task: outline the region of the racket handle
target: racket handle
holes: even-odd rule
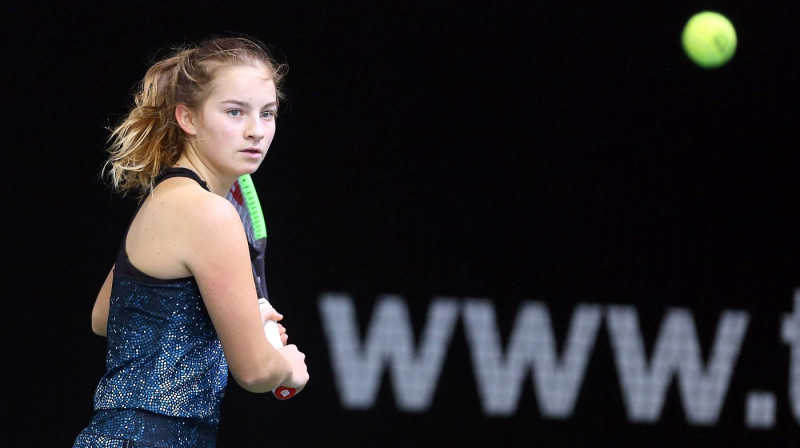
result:
[[[277,399],[282,400],[287,400],[293,397],[296,393],[296,389],[283,386],[280,386],[273,390],[273,394]]]
[[[283,346],[280,336],[277,322],[273,320],[267,320],[264,324],[264,331],[268,342],[277,349]],[[273,390],[273,395],[280,400],[286,400],[293,397],[296,393],[296,389],[283,386],[279,386]],[[266,298],[260,298],[258,302],[261,309],[268,310],[273,309]]]

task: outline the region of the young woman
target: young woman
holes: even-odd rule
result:
[[[240,217],[225,196],[238,176],[256,171],[263,160],[274,135],[284,66],[277,63],[261,43],[248,38],[216,38],[177,51],[154,64],[145,75],[131,111],[111,135],[110,156],[103,169],[117,192],[138,194],[142,200],[119,249],[118,256],[99,293],[92,312],[92,331],[107,338],[107,370],[95,391],[95,416],[75,440],[75,447],[213,447],[228,373],[246,390],[260,394],[284,386],[302,390],[309,378],[303,355],[294,345],[286,345],[288,336],[281,326],[282,347],[276,350],[265,340],[263,320],[283,318],[277,311],[262,315],[259,309],[246,238]]]

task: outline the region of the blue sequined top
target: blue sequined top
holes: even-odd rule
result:
[[[194,277],[166,280],[156,279],[141,272],[129,262],[123,243],[118,255],[113,278],[107,329],[106,374],[102,377],[95,394],[95,409],[139,409],[173,417],[187,418],[216,426],[219,422],[220,405],[227,382],[227,365],[219,339],[206,309]]]
[[[141,409],[170,416],[197,419],[215,426],[219,421],[219,410],[227,380],[227,365],[220,342],[203,303],[196,283],[193,278],[175,280],[168,282],[147,282],[115,272],[108,319],[106,371],[98,386],[95,396],[95,409]]]

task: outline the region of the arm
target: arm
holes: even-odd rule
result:
[[[98,294],[92,310],[91,323],[93,332],[100,336],[107,336],[107,324],[109,309],[109,304],[114,267],[112,266]]]
[[[259,393],[270,391],[281,384],[301,389],[309,379],[303,356],[292,344],[276,350],[266,340],[252,276],[248,247],[240,218],[231,204],[223,198],[205,194],[200,200],[195,201],[185,216],[188,231],[185,264],[197,281],[206,306],[219,336],[232,376],[246,390]]]

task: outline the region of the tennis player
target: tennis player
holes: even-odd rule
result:
[[[289,336],[281,326],[282,347],[274,348],[265,338],[263,324],[268,319],[281,320],[283,316],[276,312],[260,313],[247,242],[240,217],[225,196],[239,176],[257,171],[273,139],[285,65],[278,63],[263,44],[254,39],[239,37],[211,38],[196,45],[175,50],[149,68],[135,97],[134,106],[112,133],[104,172],[116,191],[142,198],[120,246],[116,261],[101,288],[92,311],[92,330],[107,338],[106,372],[99,382],[94,397],[95,414],[86,428],[77,436],[74,447],[214,447],[228,372],[243,389],[256,393],[267,393],[280,386],[301,390],[309,379],[304,355],[295,345],[286,345]]]

